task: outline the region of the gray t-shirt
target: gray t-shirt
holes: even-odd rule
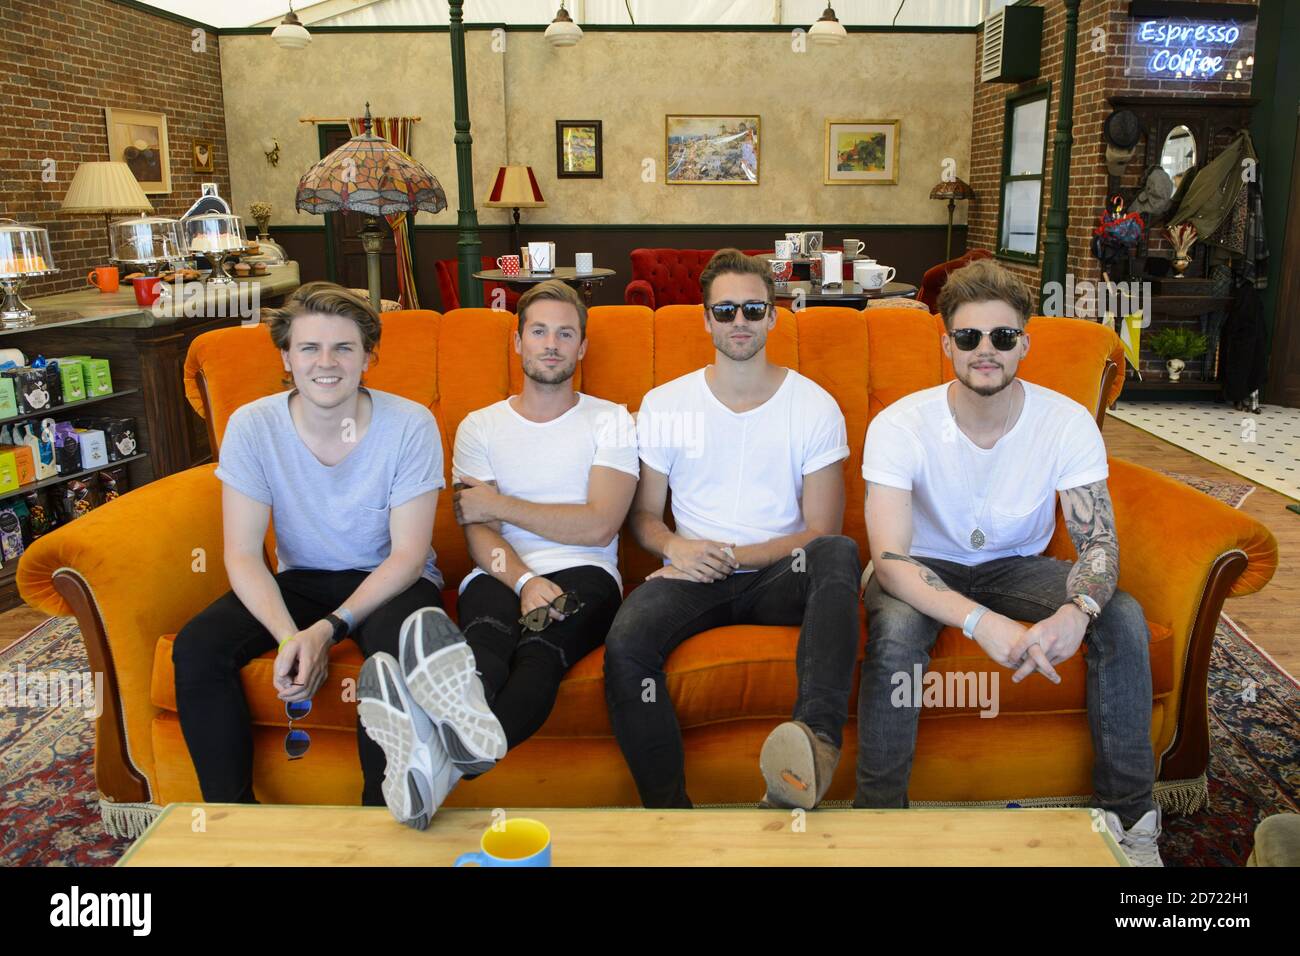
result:
[[[391,393],[366,389],[372,399],[372,419],[358,446],[335,466],[325,466],[310,451],[296,432],[288,407],[290,392],[275,393],[244,405],[232,413],[222,442],[216,477],[248,497],[271,506],[279,569],[374,570],[391,552],[389,511],[426,492],[445,487],[442,445],[437,423],[427,407]],[[440,588],[444,585],[431,544],[422,576]]]

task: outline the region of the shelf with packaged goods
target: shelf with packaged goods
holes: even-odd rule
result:
[[[103,395],[89,397],[83,400],[61,404],[38,411],[0,418],[0,427],[9,424],[22,421],[41,418],[52,417],[68,412],[74,412],[91,404],[120,397],[138,392],[138,388],[127,388]]]
[[[101,465],[67,474],[61,474],[20,485],[19,487],[8,491],[0,492],[0,505],[11,498],[23,495],[30,492],[87,476],[108,469],[117,468],[148,457],[148,453],[143,452],[113,461]]]

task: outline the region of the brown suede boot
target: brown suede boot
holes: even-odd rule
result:
[[[820,803],[829,787],[840,756],[839,749],[819,737],[804,722],[788,721],[778,726],[765,741],[760,757],[760,768],[768,788],[759,806],[812,809]]]

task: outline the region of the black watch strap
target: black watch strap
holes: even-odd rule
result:
[[[333,642],[337,643],[347,636],[350,631],[346,622],[336,614],[332,613],[323,618],[331,625],[333,630],[332,637]]]

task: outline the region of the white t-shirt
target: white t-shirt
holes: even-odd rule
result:
[[[624,406],[578,392],[578,403],[556,419],[540,423],[523,418],[506,399],[468,414],[458,427],[453,458],[453,480],[467,475],[479,481],[495,482],[499,493],[541,504],[586,504],[590,469],[597,465],[639,476],[635,424]],[[530,531],[503,521],[500,533],[534,574],[542,575],[583,564],[604,568],[622,586],[618,568],[618,535],[605,548],[555,543]],[[460,592],[484,570],[476,567],[460,584]]]
[[[801,505],[804,476],[849,456],[844,416],[832,396],[814,382],[790,368],[774,395],[758,407],[738,414],[724,405],[710,390],[702,368],[658,387],[645,394],[637,419],[640,459],[668,477],[676,533],[684,537],[750,545],[806,530]]]
[[[1108,478],[1106,449],[1094,419],[1082,405],[1051,389],[1021,380],[1025,393],[1024,407],[1013,427],[990,449],[981,449],[957,427],[947,400],[948,383],[913,393],[888,406],[872,420],[866,434],[862,475],[869,482],[912,491],[913,530],[910,554],[973,565],[1008,556],[1031,556],[1043,553],[1054,532],[1056,493]],[[969,536],[977,525],[987,538],[983,550],[972,547]]]

